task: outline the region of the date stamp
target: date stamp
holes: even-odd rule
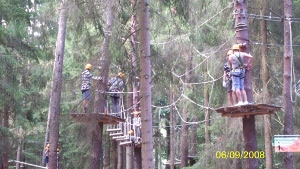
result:
[[[265,152],[263,151],[216,151],[216,155],[215,153],[217,159],[239,159],[256,158],[265,158]]]

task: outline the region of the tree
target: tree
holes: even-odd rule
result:
[[[188,164],[188,133],[188,126],[186,122],[187,120],[188,122],[188,117],[189,113],[188,109],[188,105],[187,101],[184,101],[183,104],[182,116],[184,121],[182,122],[181,135],[181,140],[180,144],[181,150],[181,162],[180,167],[182,168],[187,166]],[[186,84],[189,83],[191,78],[192,60],[193,60],[191,55],[188,51],[187,48],[186,50],[183,54],[186,58],[186,67],[184,83],[185,83],[183,87],[183,91],[186,92],[190,90],[190,87]]]
[[[56,169],[58,164],[57,163],[57,153],[59,134],[59,124],[60,110],[61,98],[62,78],[63,66],[64,54],[65,44],[67,21],[68,5],[68,1],[66,0],[62,0],[60,6],[60,12],[59,16],[58,25],[59,25],[57,38],[56,42],[55,57],[53,71],[52,85],[49,108],[50,120],[50,128],[49,141],[50,145],[49,162],[49,168],[52,169]]]
[[[140,67],[141,69],[140,74],[140,78],[141,85],[140,90],[141,96],[140,94],[141,100],[141,122],[142,128],[141,132],[142,138],[142,169],[153,169],[154,166],[153,161],[153,145],[152,118],[151,95],[151,65],[150,58],[151,60],[150,49],[150,35],[149,31],[150,27],[149,18],[149,0],[140,0],[138,7],[139,11],[138,15],[139,15],[138,19],[139,25],[139,38],[140,46],[139,51]]]
[[[283,134],[286,135],[292,135],[293,133],[293,108],[291,92],[291,65],[293,54],[292,46],[291,41],[292,41],[291,36],[291,24],[292,24],[290,20],[292,16],[292,0],[284,0],[284,17],[285,15],[284,22],[284,59],[283,88],[283,95],[284,103],[283,107],[285,115],[284,116],[284,127]],[[290,152],[286,152],[285,154],[284,152],[283,163],[283,168],[286,169],[292,169],[293,167],[293,162],[294,154]]]
[[[98,75],[102,77],[102,80],[97,83],[97,87],[98,91],[106,91],[107,89],[108,76],[109,70],[109,66],[111,62],[111,55],[109,49],[114,16],[113,13],[113,9],[114,1],[110,1],[107,5],[105,11],[105,28],[107,32],[105,33],[101,48],[101,53],[98,59],[98,64],[102,68]],[[102,157],[102,149],[103,123],[102,122],[95,124],[97,125],[93,128],[92,137],[92,143],[91,149],[90,164],[89,164],[91,169],[95,169],[99,168]],[[95,94],[94,109],[94,113],[104,113],[106,104],[106,97],[104,92],[98,92]],[[115,140],[112,140],[112,147],[113,151],[111,152],[113,156],[112,161],[113,168],[117,168],[117,159],[116,155],[117,151],[117,146]]]
[[[261,51],[261,71],[263,90],[263,103],[270,104],[270,99],[268,87],[269,76],[267,63],[267,46],[266,48],[267,40],[267,25],[266,20],[262,19],[260,22],[261,32],[261,37],[263,45],[262,44]],[[266,168],[268,169],[272,169],[273,167],[273,159],[272,146],[271,119],[271,115],[267,114],[269,115],[264,115],[264,127],[265,143],[266,163]],[[263,16],[266,14],[266,10],[268,3],[267,1],[262,0],[260,5],[261,5],[260,15]]]
[[[235,1],[234,7],[236,35],[237,43],[243,44],[241,43],[245,43],[248,45],[244,48],[242,48],[243,52],[249,52],[248,43],[249,43],[248,30],[248,24],[247,17],[245,16],[247,13],[247,6],[246,1]],[[243,130],[244,144],[245,151],[251,152],[250,151],[256,152],[257,148],[256,136],[255,121],[255,116],[251,114],[249,118],[243,118]],[[247,95],[248,102],[254,102],[252,91],[252,75],[251,71],[246,71],[244,84]],[[252,158],[253,159],[248,158],[247,160],[246,158],[246,168],[249,169],[258,169],[258,159]]]

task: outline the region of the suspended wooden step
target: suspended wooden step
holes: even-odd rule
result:
[[[123,146],[131,146],[132,145],[132,141],[127,141],[123,142],[119,142],[121,143],[118,145]]]
[[[110,132],[118,132],[122,130],[121,128],[110,128],[112,129],[108,129],[105,131]]]
[[[125,134],[121,132],[119,133],[110,133],[109,136],[120,136]]]
[[[128,137],[124,137],[122,138],[117,138],[114,140],[119,141],[129,141],[129,138]]]
[[[95,113],[72,113],[71,115],[73,119],[75,119],[77,121],[87,123],[96,122],[100,122],[106,124],[118,124],[120,122],[125,122],[125,119],[109,114],[105,114],[103,113],[99,114]]]
[[[113,136],[112,139],[116,139],[116,140],[120,139],[120,140],[128,138],[127,139],[129,138],[126,136]]]
[[[281,107],[273,105],[265,104],[250,104],[246,105],[243,105],[227,107],[221,107],[214,110],[218,113],[221,113],[223,117],[227,116],[228,117],[244,117],[246,118],[251,116],[249,115],[259,115],[272,114],[276,111],[279,111]]]

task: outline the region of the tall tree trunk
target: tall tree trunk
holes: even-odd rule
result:
[[[174,106],[172,103],[174,102],[174,98],[173,89],[172,85],[170,83],[170,103],[171,105],[170,110],[170,159],[169,157],[170,163],[170,169],[174,169],[175,167],[174,163],[175,161],[175,132],[176,118],[175,120]]]
[[[153,161],[153,138],[152,123],[151,90],[151,64],[150,57],[151,59],[150,50],[150,35],[149,28],[150,30],[149,13],[149,0],[140,0],[139,3],[139,36],[140,48],[139,55],[141,72],[140,70],[141,85],[140,90],[141,96],[141,122],[142,128],[141,132],[142,140],[142,169],[153,169],[154,166]]]
[[[211,110],[207,109],[204,109],[205,121],[205,144],[206,152],[208,152],[210,148],[211,138],[210,129],[209,131],[210,123],[210,116]],[[208,85],[204,84],[204,107],[209,107],[209,100]],[[209,164],[210,164],[209,160],[206,160],[206,168],[209,168]],[[207,78],[206,76],[208,75],[205,75],[205,79]]]
[[[111,168],[116,169],[117,169],[118,163],[120,163],[120,161],[118,161],[118,156],[119,152],[117,151],[118,149],[118,143],[117,141],[112,139],[111,142],[112,140],[112,147],[111,147],[113,151],[111,153],[111,157],[110,161],[112,161],[111,166]]]
[[[101,165],[101,161],[100,158],[102,158],[102,138],[103,128],[103,124],[102,122],[98,122],[94,127],[92,131],[91,146],[90,162],[89,167],[91,169],[99,169]],[[110,151],[109,149],[108,151]]]
[[[49,139],[50,143],[49,162],[49,169],[57,169],[57,152],[59,136],[59,122],[60,112],[61,92],[62,82],[63,60],[65,46],[66,28],[66,27],[68,8],[68,4],[67,0],[63,0],[61,1],[59,18],[58,25],[59,23],[57,39],[56,43],[55,56],[53,72],[52,87],[50,99],[50,132]]]
[[[205,142],[206,146],[210,145],[211,141],[211,136],[209,128],[210,126],[210,111],[209,109],[205,109],[205,136]],[[209,99],[208,86],[206,85],[204,85],[204,107],[209,107]]]
[[[133,11],[133,13],[131,17],[131,30],[130,28],[131,34],[130,41],[132,49],[131,54],[131,60],[133,73],[134,77],[132,79],[132,93],[133,91],[132,98],[132,102],[134,110],[140,110],[139,103],[139,96],[138,92],[139,88],[139,81],[138,74],[137,69],[138,71],[137,62],[137,38],[137,20],[136,15]],[[135,168],[137,169],[142,166],[141,155],[141,148],[139,147],[134,147],[134,160]],[[131,7],[134,12],[135,10],[135,9],[137,1],[135,0],[131,0]]]
[[[106,32],[104,35],[104,37],[101,48],[101,55],[100,55],[98,60],[98,64],[101,68],[98,75],[102,77],[102,81],[97,82],[97,87],[98,91],[106,91],[107,87],[108,78],[109,66],[111,62],[111,56],[109,50],[110,41],[111,37],[111,28],[113,24],[113,20],[114,16],[112,11],[113,11],[113,3],[111,0],[107,5],[105,13],[106,14],[105,19],[106,23],[105,24],[105,28]],[[103,123],[98,123],[98,124],[93,130],[91,153],[91,157],[90,166],[91,169],[95,169],[99,168],[100,165],[101,167],[102,155],[102,143],[103,127]],[[106,100],[106,94],[103,92],[96,92],[95,94],[94,107],[94,113],[103,113],[105,112]],[[112,150],[108,150],[112,155],[112,152],[117,152],[117,146],[113,146],[113,142],[112,145]],[[112,163],[115,164],[115,169],[117,166],[117,160],[116,160]]]
[[[267,27],[266,20],[262,19],[260,23],[261,28],[261,32],[262,42],[264,44],[262,47],[261,56],[261,72],[263,88],[263,103],[270,104],[270,100],[268,86],[269,77],[267,64],[268,66],[267,57],[267,48],[265,44],[267,44]],[[266,169],[273,169],[273,158],[272,143],[271,122],[271,115],[267,114],[269,115],[264,115],[264,126],[265,144],[266,164]],[[260,15],[263,16],[265,15],[268,2],[263,0],[261,2],[261,6]]]
[[[239,1],[235,1],[234,8],[235,19],[235,23],[236,35],[237,43],[245,43],[247,47],[243,48],[242,47],[242,52],[244,52],[249,53],[249,49],[248,44],[249,46],[248,31],[247,9],[247,5],[245,0],[244,1],[238,0]],[[251,114],[249,118],[243,118],[243,128],[244,146],[244,150],[249,152],[252,151],[254,152],[257,151],[256,131],[255,126],[255,116]],[[246,71],[244,84],[247,95],[248,102],[254,102],[252,91],[252,76],[251,69],[250,71]],[[244,161],[246,161],[246,169],[258,169],[258,159],[256,158],[248,158]]]
[[[18,141],[18,145],[17,154],[16,161],[21,161],[22,147],[24,139],[24,136],[23,129],[20,127],[18,135],[19,137]],[[20,169],[20,164],[18,163],[16,163],[16,169]]]
[[[184,122],[182,123],[181,136],[181,163],[180,167],[182,168],[187,166],[188,164],[188,127],[186,123]],[[184,80],[186,84],[190,82],[192,65],[192,56],[188,53],[190,52],[186,52],[186,69],[185,80]],[[188,104],[184,104],[183,106],[182,117],[184,121],[187,121],[188,117]],[[188,89],[188,88],[187,84],[186,86],[185,84],[183,88],[184,92]]]
[[[291,84],[291,63],[293,55],[292,45],[291,41],[292,41],[291,23],[290,19],[292,16],[292,0],[284,0],[284,13],[285,17],[284,24],[284,59],[283,57],[284,63],[284,69],[283,80],[284,78],[283,86],[283,90],[284,104],[283,108],[285,113],[284,124],[284,129],[283,134],[286,135],[292,135],[293,133],[293,109],[291,91],[292,91]],[[294,155],[290,152],[286,152],[288,153],[284,153],[283,159],[284,163],[283,164],[283,168],[288,169],[292,169],[293,167],[293,161]]]
[[[104,133],[105,141],[104,150],[105,148],[105,153],[103,161],[103,168],[106,169],[104,168],[109,168],[110,164],[110,160],[111,140],[110,142],[111,138],[108,133]]]
[[[126,146],[126,169],[132,169],[133,167],[133,157],[132,159],[133,155],[133,151],[132,147],[128,146]]]
[[[0,159],[2,159],[2,166],[0,166],[1,167],[3,167],[0,169],[8,169],[9,166],[8,163],[9,146],[9,139],[8,135],[9,123],[9,114],[10,108],[8,104],[6,104],[4,105],[3,114],[3,127],[8,131],[4,131],[3,135],[2,136],[2,153],[0,155],[1,156]]]

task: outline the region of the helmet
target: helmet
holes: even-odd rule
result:
[[[233,54],[233,50],[228,50],[227,55],[227,56]]]
[[[240,50],[240,46],[238,44],[234,44],[232,47],[232,50]]]
[[[119,71],[118,75],[121,79],[122,78],[124,77],[124,73],[120,72]]]
[[[50,144],[48,144],[45,146],[49,148],[50,146]]]
[[[133,135],[134,133],[133,129],[132,131],[131,129],[128,133],[129,135]]]
[[[86,64],[85,69],[91,70],[92,69],[92,65],[90,64]]]

